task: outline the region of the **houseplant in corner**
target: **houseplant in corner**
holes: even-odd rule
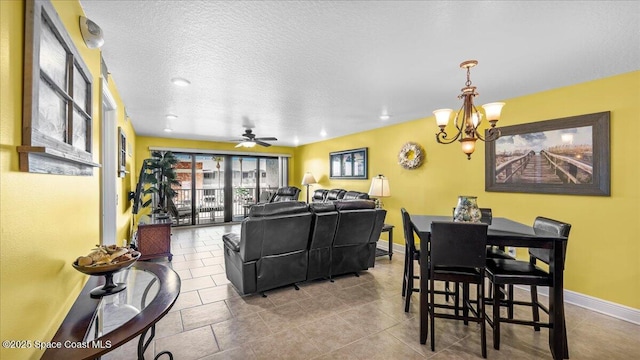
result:
[[[178,162],[177,157],[171,152],[153,151],[150,158],[143,160],[137,186],[135,192],[130,193],[130,199],[134,201],[132,212],[137,215],[141,208],[145,208],[153,203],[154,207],[152,211],[155,214],[166,215],[169,211],[169,205],[171,200],[177,194],[171,185],[180,186],[174,167]]]

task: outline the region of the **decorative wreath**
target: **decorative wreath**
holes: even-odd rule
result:
[[[415,169],[421,166],[424,160],[424,150],[419,144],[412,142],[406,142],[402,147],[398,155],[398,159],[399,163],[403,168],[408,169]]]

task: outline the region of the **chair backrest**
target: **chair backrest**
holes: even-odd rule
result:
[[[492,224],[492,212],[491,208],[479,208],[481,212],[481,217],[480,222],[485,224],[490,225]]]
[[[568,237],[571,229],[571,225],[563,222],[544,217],[538,216],[534,221],[533,226],[534,230],[540,230],[564,237]],[[530,248],[529,251],[530,256],[539,260],[549,265],[550,257],[550,249]],[[563,244],[563,259],[566,259],[566,248],[567,244],[566,240]]]
[[[290,201],[298,201],[299,194],[301,190],[296,187],[282,187],[277,190],[275,194],[270,200],[271,203],[275,202]]]
[[[432,267],[441,266],[446,266],[476,268],[484,268],[486,263],[487,224],[477,223],[451,222],[433,222],[431,225],[430,252],[429,256]]]
[[[314,191],[312,201],[315,202],[321,202],[325,201],[326,196],[328,191],[327,189],[318,189]]]
[[[406,246],[408,251],[412,252],[416,252],[415,243],[415,239],[413,229],[410,218],[410,214],[406,210],[405,208],[401,208],[401,212],[403,224],[404,236]]]
[[[342,198],[343,200],[362,199],[369,199],[369,195],[366,193],[355,191],[346,191],[343,196]]]
[[[384,217],[387,213],[382,209],[376,209],[374,200],[358,199],[352,200],[341,200],[333,201],[338,212],[338,220],[331,250],[331,274],[336,275],[366,270],[374,264],[377,237],[372,241],[372,234],[379,234],[384,224]]]
[[[338,219],[338,213],[334,203],[328,203],[316,202],[309,204],[309,208],[313,215],[313,219],[309,248],[312,249],[326,247],[330,247],[332,244]]]
[[[326,197],[326,201],[333,201],[337,200],[342,199],[342,198],[346,192],[346,190],[342,189],[332,189],[327,192]]]
[[[281,254],[295,251],[306,250],[308,246],[309,235],[311,226],[312,216],[307,204],[303,202],[282,202],[251,205],[248,216],[242,221],[241,228],[240,255],[245,262],[258,259],[265,256]]]
[[[333,244],[334,246],[340,246],[369,243],[371,233],[376,223],[377,213],[376,214],[375,204],[372,200],[358,199],[356,200],[339,200],[334,203],[339,214],[337,226]]]
[[[313,202],[309,204],[310,211],[313,213],[309,247],[307,276],[307,280],[314,280],[320,278],[327,278],[331,276],[331,248],[338,221],[338,213],[333,202]]]

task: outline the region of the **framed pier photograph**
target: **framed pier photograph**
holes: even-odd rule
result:
[[[610,112],[590,114],[504,127],[501,128],[501,137],[494,142],[487,143],[485,158],[485,190],[488,191],[610,196],[610,141],[609,136]]]

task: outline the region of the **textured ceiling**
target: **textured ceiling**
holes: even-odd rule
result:
[[[471,71],[471,79],[478,89],[477,105],[497,101],[640,69],[640,1],[428,1],[132,1],[80,0],[87,16],[102,28],[104,35],[103,57],[117,85],[129,116],[138,135],[221,141],[237,138],[244,131],[243,124],[253,126],[257,136],[276,136],[275,145],[291,146],[308,143],[429,116],[434,109],[446,107],[457,109],[461,106],[457,96],[465,81],[465,72],[457,66],[464,60],[477,59],[480,64]],[[192,81],[189,87],[177,87],[169,81],[175,77],[182,77]],[[508,125],[508,103],[501,124]],[[435,124],[418,131],[437,132]],[[379,118],[384,111],[392,116],[386,122]],[[167,121],[174,131],[170,134],[163,131]],[[166,114],[178,115],[176,120],[167,120]]]

